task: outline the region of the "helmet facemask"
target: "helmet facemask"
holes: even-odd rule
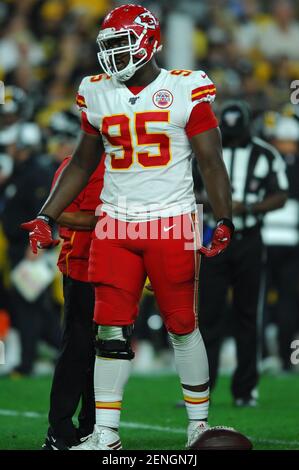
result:
[[[97,40],[100,50],[98,54],[98,59],[104,71],[107,75],[116,77],[118,80],[123,82],[129,80],[135,73],[135,72],[149,61],[157,50],[157,40],[155,43],[150,54],[147,53],[146,49],[141,46],[143,40],[147,32],[147,28],[144,28],[139,36],[133,29],[122,29],[117,31],[113,28],[106,28],[99,33]],[[129,59],[127,65],[120,69],[117,64],[117,59],[125,54],[129,54]],[[109,47],[109,40],[125,40],[127,44],[114,47]]]

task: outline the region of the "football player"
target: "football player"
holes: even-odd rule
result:
[[[61,176],[54,190],[34,221],[30,234],[31,244],[43,249],[53,244],[51,228],[60,214],[86,184],[90,175],[96,168],[101,150],[107,152],[104,185],[101,195],[103,205],[91,247],[89,265],[89,279],[95,286],[96,361],[95,372],[96,423],[93,436],[75,449],[81,450],[116,450],[122,447],[118,432],[123,393],[130,374],[133,352],[131,348],[132,326],[136,318],[138,303],[147,273],[155,292],[158,304],[174,348],[176,365],[182,386],[189,421],[187,447],[191,446],[207,427],[209,396],[209,377],[207,356],[196,318],[196,284],[200,249],[208,256],[215,256],[228,246],[233,232],[231,217],[231,193],[229,180],[222,158],[221,139],[217,121],[211,107],[217,89],[204,71],[176,70],[168,71],[158,67],[154,56],[161,48],[159,20],[149,11],[138,5],[124,5],[113,10],[104,19],[97,40],[100,49],[98,57],[105,74],[83,78],[79,91],[77,101],[82,111],[82,134],[72,160]],[[197,246],[197,225],[191,166],[191,150],[196,154],[217,225],[210,249]]]

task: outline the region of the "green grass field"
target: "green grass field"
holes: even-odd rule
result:
[[[263,377],[260,383],[260,405],[254,409],[237,409],[232,406],[229,390],[229,380],[222,377],[213,395],[213,400],[210,410],[210,424],[233,426],[251,438],[255,449],[299,449],[299,376]],[[180,450],[184,448],[185,442],[186,414],[184,409],[176,408],[175,404],[181,397],[179,383],[175,376],[136,376],[132,377],[127,388],[123,406],[121,434],[124,448],[149,450],[164,449]],[[47,427],[47,416],[50,379],[49,377],[12,380],[0,378],[0,449],[40,449]]]

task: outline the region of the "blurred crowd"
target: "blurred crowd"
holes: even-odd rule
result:
[[[207,70],[217,85],[219,98],[242,97],[250,101],[257,113],[270,109],[278,110],[289,101],[290,83],[299,77],[299,8],[297,3],[284,0],[269,2],[258,0],[213,0],[206,2],[199,0],[179,1],[139,1],[151,9],[161,18],[162,28],[166,31],[169,14],[177,11],[192,18],[194,28],[193,37],[195,68],[199,67]],[[96,38],[102,18],[111,8],[125,2],[106,0],[27,0],[21,1],[5,0],[0,3],[0,80],[20,87],[30,94],[32,108],[27,110],[41,126],[46,126],[52,112],[72,105],[75,93],[82,76],[95,74],[99,69],[96,56]],[[167,42],[161,57],[162,66],[166,62]]]
[[[20,263],[25,260],[32,261],[26,235],[19,230],[19,223],[30,219],[35,215],[49,191],[53,175],[64,157],[72,153],[80,125],[75,104],[75,96],[82,76],[101,73],[97,58],[96,37],[103,17],[111,8],[127,2],[107,0],[3,0],[0,4],[0,81],[4,82],[6,91],[5,104],[0,104],[0,215],[1,223],[0,246],[0,339],[9,336],[16,350],[14,331],[24,327],[28,337],[20,346],[29,350],[26,364],[19,361],[21,353],[12,358],[10,369],[22,374],[31,374],[37,354],[38,339],[43,339],[56,351],[60,342],[59,329],[62,296],[53,258],[44,259],[39,271],[30,273],[35,282],[45,276],[45,281],[32,290],[33,281],[27,286]],[[294,249],[286,256],[298,256],[299,236],[299,105],[291,102],[291,83],[299,78],[299,3],[285,0],[269,2],[261,0],[172,0],[143,1],[137,2],[151,9],[161,19],[162,29],[167,38],[168,19],[174,11],[189,17],[192,27],[194,68],[206,70],[217,86],[216,112],[225,100],[238,98],[248,101],[252,108],[254,119],[253,132],[275,145],[285,158],[292,186],[291,193],[291,223],[294,236],[290,242],[287,234],[273,235],[283,224],[280,214],[273,215],[265,229],[265,242],[269,245],[286,245]],[[164,352],[167,348],[164,337],[159,335],[162,327],[154,301],[146,300],[143,307],[146,311],[143,324],[139,328],[142,341],[153,336],[157,338],[157,348]],[[275,309],[282,295],[279,290],[283,282],[274,263],[270,278],[266,325],[277,325]],[[294,334],[299,328],[299,264],[294,263],[292,275],[296,279],[293,310],[297,311],[297,318],[293,318]],[[40,318],[34,332],[28,324],[27,310]],[[167,41],[158,60],[162,67],[167,65]],[[278,354],[276,350],[264,344],[263,355]],[[144,329],[153,332],[145,335]]]

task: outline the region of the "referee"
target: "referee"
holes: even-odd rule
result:
[[[210,385],[212,389],[216,383],[220,348],[223,337],[225,322],[224,316],[228,289],[232,287],[233,299],[233,327],[237,350],[237,367],[234,373],[231,387],[235,405],[240,406],[256,406],[256,387],[258,382],[257,363],[257,310],[262,264],[263,246],[261,236],[261,224],[265,213],[283,206],[286,202],[288,185],[284,162],[278,152],[271,146],[257,137],[252,137],[250,131],[251,119],[249,107],[245,101],[231,101],[226,103],[222,109],[220,123],[223,140],[223,157],[231,181],[233,201],[233,222],[236,229],[233,241],[225,252],[213,258],[202,257],[200,272],[199,311],[199,321],[209,360],[210,372]],[[194,184],[198,201],[205,204],[207,231],[214,229],[204,195],[197,166],[194,163]]]

